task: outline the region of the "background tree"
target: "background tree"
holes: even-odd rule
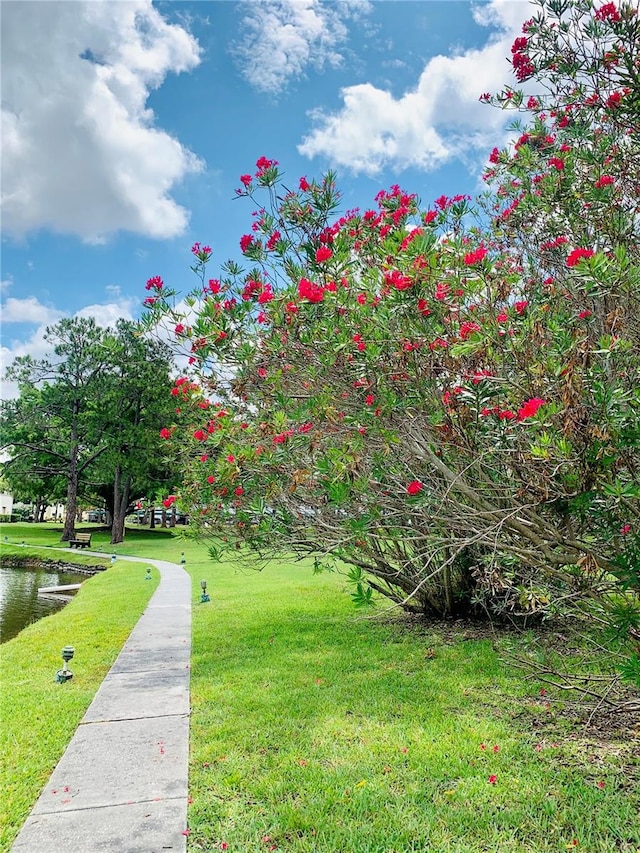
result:
[[[37,362],[28,357],[18,358],[6,374],[18,382],[20,395],[17,400],[5,402],[2,408],[2,445],[10,450],[11,459],[6,470],[24,478],[62,478],[66,485],[66,511],[62,542],[73,538],[81,488],[89,496],[99,491],[97,480],[110,484],[114,542],[121,542],[134,474],[141,478],[141,489],[150,471],[158,468],[154,457],[161,443],[157,423],[171,410],[170,399],[157,390],[169,385],[170,357],[158,343],[137,338],[132,324],[120,322],[115,330],[102,329],[91,319],[76,318],[64,320],[47,330],[45,338],[52,346],[52,357]]]
[[[160,436],[160,425],[173,416],[175,407],[170,397],[172,361],[171,353],[167,346],[151,339],[137,336],[135,325],[121,320],[111,335],[104,340],[110,351],[110,371],[103,384],[103,401],[109,422],[107,430],[111,438],[108,448],[89,473],[89,477],[104,484],[98,491],[102,494],[112,519],[112,543],[122,542],[124,536],[126,515],[133,509],[133,501],[161,483],[166,484],[170,479],[165,460],[166,444]]]
[[[102,333],[92,319],[75,318],[63,320],[46,331],[45,338],[52,347],[52,358],[35,361],[28,356],[18,358],[7,371],[8,377],[18,382],[20,399],[12,410],[13,420],[4,427],[13,428],[13,432],[5,433],[2,441],[13,448],[13,459],[21,458],[23,462],[35,453],[40,455],[45,448],[50,474],[63,473],[66,479],[66,516],[61,541],[67,541],[74,536],[79,485],[82,474],[106,449],[105,425],[100,404],[100,384],[102,375],[108,368],[107,350],[102,346]]]

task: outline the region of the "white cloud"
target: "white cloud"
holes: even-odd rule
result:
[[[2,279],[0,282],[0,294],[4,295],[8,292],[13,285],[13,279],[10,274],[6,279]]]
[[[457,156],[468,163],[483,160],[505,126],[505,114],[499,110],[479,103],[478,98],[484,92],[492,93],[501,89],[510,73],[506,59],[510,54],[511,44],[531,10],[530,4],[516,0],[492,0],[489,4],[474,8],[474,16],[478,24],[493,28],[484,46],[449,56],[435,56],[428,61],[414,89],[397,98],[389,92],[367,83],[342,89],[343,107],[336,113],[327,113],[319,109],[310,112],[314,127],[298,147],[299,152],[309,157],[321,155],[355,172],[374,175],[386,167],[401,169],[415,167],[430,171]]]
[[[87,318],[93,317],[97,325],[101,327],[106,327],[115,326],[118,319],[133,320],[133,309],[139,305],[139,300],[135,299],[128,298],[105,304],[95,304],[87,306],[77,312],[75,316]]]
[[[244,77],[259,91],[274,94],[280,91],[292,77],[301,77],[308,65],[319,71],[326,65],[335,67],[341,65],[343,58],[340,49],[347,42],[348,33],[345,20],[365,15],[371,9],[368,0],[339,0],[333,3],[321,0],[243,0],[244,14],[243,22],[246,32],[242,41],[233,45],[233,51]]]
[[[48,324],[53,323],[62,318],[63,313],[54,308],[41,304],[36,297],[29,297],[24,299],[9,297],[2,305],[2,319],[3,323],[13,323]]]
[[[33,297],[22,300],[9,299],[4,303],[2,316],[3,322],[39,322],[37,329],[26,339],[7,342],[7,334],[3,335],[4,344],[0,349],[1,374],[19,356],[29,356],[35,360],[44,358],[51,354],[51,346],[44,338],[47,327],[54,324],[66,315],[56,309],[43,306]],[[124,298],[117,301],[88,306],[77,312],[74,316],[81,317],[93,317],[98,325],[102,327],[115,326],[118,319],[132,320],[134,310],[138,303],[135,299]],[[24,303],[31,307],[31,320],[25,316],[13,318],[13,313],[19,306],[11,306],[8,319],[5,306],[9,303]],[[1,398],[12,399],[19,396],[17,384],[3,379],[1,386]],[[36,320],[37,312],[42,311],[42,320]],[[26,308],[25,315],[30,310]]]
[[[3,5],[2,180],[3,228],[16,237],[41,228],[77,235],[87,242],[100,242],[116,230],[126,230],[161,239],[184,231],[189,214],[171,198],[171,190],[189,173],[198,170],[202,164],[181,142],[154,125],[154,113],[146,106],[150,92],[162,84],[167,74],[188,71],[199,63],[199,45],[183,27],[169,24],[149,0],[94,0],[90,2],[7,3]]]

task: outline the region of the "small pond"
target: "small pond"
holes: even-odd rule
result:
[[[80,583],[88,578],[87,573],[79,574],[64,568],[57,569],[50,566],[13,566],[10,557],[4,557],[0,566],[0,642],[6,642],[15,636],[27,625],[62,608],[70,598],[37,594],[40,587],[49,587]]]

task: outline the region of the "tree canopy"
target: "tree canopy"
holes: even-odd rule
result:
[[[490,152],[483,196],[444,195],[425,208],[415,194],[395,186],[378,194],[370,210],[344,210],[333,173],[289,187],[276,161],[262,156],[239,192],[254,208],[252,227],[239,241],[245,263],[227,262],[217,278],[210,278],[211,247],[195,244],[193,269],[200,281],[182,310],[159,276],[148,280],[147,326],[169,322],[177,345],[190,354],[191,371],[173,386],[182,413],[162,430],[182,455],[185,479],[180,498],[196,511],[207,530],[242,539],[261,555],[285,548],[315,557],[319,568],[336,559],[350,565],[356,603],[365,603],[375,589],[407,607],[443,614],[479,610],[525,614],[569,601],[640,587],[640,358],[640,191],[638,13],[631,3],[597,5],[590,0],[542,0],[513,45],[511,63],[519,85],[480,99],[514,112],[513,143]],[[637,598],[616,598],[623,633],[632,638],[640,625]]]
[[[163,451],[156,424],[172,412],[168,391],[172,364],[170,352],[156,341],[137,337],[134,324],[120,320],[115,329],[102,329],[92,319],[74,318],[65,320],[47,329],[45,337],[53,349],[50,358],[35,360],[27,356],[16,359],[6,374],[18,382],[20,397],[1,403],[2,442],[11,457],[3,469],[6,477],[24,492],[26,488],[38,492],[37,497],[65,497],[66,513],[62,539],[66,541],[73,536],[80,496],[91,499],[107,485],[112,495],[108,505],[114,509],[113,541],[121,541],[124,529],[124,518],[134,481],[142,488]]]

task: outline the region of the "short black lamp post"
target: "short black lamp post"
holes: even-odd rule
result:
[[[145,580],[149,581],[152,580],[152,576],[151,569],[149,566],[146,570]]]
[[[66,646],[62,649],[63,669],[56,671],[55,681],[59,683],[64,683],[73,677],[73,672],[68,668],[67,663],[74,657],[75,649],[71,646]]]
[[[187,564],[186,563],[186,559],[184,551],[182,551],[181,554],[180,564],[183,565]]]
[[[207,582],[204,578],[200,583],[202,591],[201,598],[201,603],[205,603],[210,601],[210,597],[207,591]]]

